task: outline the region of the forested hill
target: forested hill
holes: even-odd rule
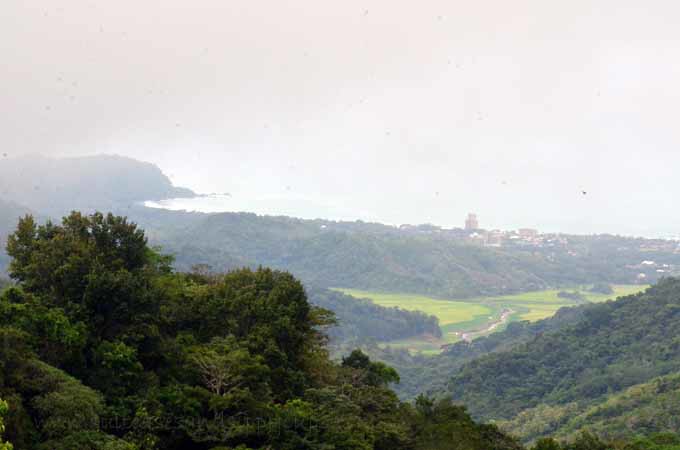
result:
[[[307,286],[307,291],[311,303],[320,307],[334,312],[337,321],[336,325],[328,329],[328,334],[331,339],[331,343],[345,346],[359,343],[365,340],[386,341],[424,335],[440,337],[442,333],[437,318],[418,311],[406,311],[395,307],[389,308],[379,306],[367,299],[359,299],[330,290],[316,287]]]
[[[39,450],[213,450],[222,449],[341,450],[520,450],[524,447],[494,426],[475,423],[463,407],[446,398],[435,400],[420,395],[413,404],[401,403],[389,386],[399,381],[397,371],[354,350],[337,363],[328,360],[323,331],[333,323],[330,312],[310,305],[303,285],[287,272],[243,269],[226,274],[174,272],[171,259],[148,246],[143,231],[121,217],[73,213],[60,224],[37,225],[31,217],[23,219],[9,240],[10,272],[16,284],[0,292],[0,392],[0,448]],[[635,434],[674,429],[677,405],[680,340],[667,330],[677,330],[680,324],[680,281],[669,279],[640,295],[580,309],[556,328],[544,326],[542,335],[521,328],[517,334],[520,346],[467,363],[452,383],[454,398],[466,400],[476,415],[505,418],[514,431],[535,430],[534,438],[552,431],[563,437],[592,423],[602,433],[621,428]],[[539,442],[532,450],[679,450],[680,439],[673,435],[651,435],[628,443],[606,444],[588,433],[563,446],[551,440]],[[369,304],[359,304],[353,315],[368,311]],[[397,310],[389,320],[408,322]],[[483,352],[500,346],[488,341]]]
[[[174,187],[170,180],[155,165],[119,156],[98,155],[89,157],[65,158],[58,159],[39,156],[0,159],[0,199],[11,200],[39,214],[59,219],[63,215],[75,209],[86,211],[118,209],[129,207],[136,202],[194,195],[190,190]]]
[[[583,318],[558,330],[541,334],[509,351],[490,354],[469,362],[454,376],[449,385],[452,397],[467,404],[475,417],[486,419],[508,419],[513,432],[526,433],[531,429],[530,437],[537,437],[544,433],[560,432],[560,428],[587,411],[592,406],[607,401],[608,397],[635,385],[649,382],[657,377],[680,372],[680,338],[677,332],[680,328],[680,279],[665,279],[643,293],[600,304],[587,306],[583,311]],[[644,421],[631,421],[624,431],[634,435]],[[635,411],[612,408],[607,414],[635,415]],[[525,423],[532,423],[532,427],[525,427]],[[675,422],[675,432],[680,425]],[[680,410],[671,412],[677,416]]]
[[[533,340],[541,334],[556,331],[582,320],[586,310],[595,306],[589,304],[579,306],[562,308],[553,316],[536,322],[522,321],[509,323],[505,329],[476,339],[471,342],[461,341],[450,346],[440,354],[431,356],[412,354],[408,351],[385,348],[369,343],[360,342],[361,347],[373,357],[383,361],[396,368],[400,374],[401,382],[394,388],[400,397],[407,400],[415,399],[421,393],[436,395],[446,391],[450,379],[466,364],[485,355],[508,351],[520,345]]]
[[[549,435],[562,440],[574,439],[584,428],[606,439],[623,439],[636,435],[652,435],[662,433],[677,433],[680,429],[680,374],[676,373],[671,375],[656,378],[651,381],[635,385],[621,392],[599,398],[591,402],[572,402],[568,404],[555,406],[543,404],[523,412],[511,420],[501,423],[502,427],[511,430],[528,441]]]
[[[204,214],[144,208],[139,201],[193,195],[189,190],[175,187],[157,166],[117,156],[94,156],[79,158],[52,159],[40,157],[4,158],[0,159],[0,198],[32,211],[39,217],[58,218],[74,209],[87,211],[108,210],[128,217],[145,228],[151,242],[176,255],[178,267],[187,270],[196,264],[209,264],[215,271],[263,265],[290,271],[305,282],[320,286],[412,293],[449,298],[456,298],[507,294],[559,286],[567,286],[602,282],[628,284],[637,282],[642,273],[645,283],[652,283],[661,276],[680,271],[680,251],[675,243],[613,236],[579,236],[551,235],[535,240],[506,240],[501,247],[487,246],[461,229],[444,229],[430,225],[396,227],[364,222],[341,222],[263,216],[247,213]],[[2,216],[13,220],[15,214]],[[650,259],[653,265],[641,264]]]
[[[420,397],[415,404],[401,403],[388,386],[400,379],[392,368],[371,360],[359,350],[346,355],[339,364],[328,360],[323,331],[331,322],[332,314],[309,304],[303,285],[290,274],[262,268],[255,271],[244,269],[221,275],[174,272],[170,259],[147,246],[144,233],[121,217],[72,213],[61,225],[37,225],[31,217],[22,220],[9,241],[10,273],[18,285],[0,292],[0,448],[23,450],[209,450],[227,449],[328,450],[430,450],[450,448],[464,450],[522,450],[522,445],[493,426],[474,423],[461,405]]]
[[[656,266],[640,266],[641,261],[651,259],[672,267],[680,267],[680,254],[673,243],[608,236],[560,236],[557,243],[530,246],[510,245],[499,248],[486,247],[472,243],[453,230],[449,232],[430,228],[403,229],[377,224],[296,219],[287,217],[258,216],[250,213],[226,213],[194,216],[193,220],[187,220],[187,213],[179,213],[178,218],[186,224],[181,228],[173,227],[172,213],[142,211],[138,217],[153,234],[155,241],[177,256],[178,265],[186,269],[197,263],[208,264],[218,271],[243,266],[265,265],[290,271],[306,282],[328,287],[345,287],[358,289],[416,293],[449,298],[504,294],[565,285],[588,284],[603,281],[614,283],[635,283],[641,271],[646,274],[646,282],[652,282],[660,276]],[[165,221],[154,219],[154,214],[164,215]]]

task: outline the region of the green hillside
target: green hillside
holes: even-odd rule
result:
[[[342,346],[368,339],[380,341],[390,341],[424,335],[429,335],[437,338],[442,336],[438,318],[420,311],[416,311],[393,307],[380,306],[365,298],[356,298],[331,290],[308,286],[307,291],[310,302],[316,306],[330,310],[335,314],[337,324],[327,330],[333,346]]]
[[[101,156],[55,159],[35,156],[4,160],[0,170],[0,199],[27,207],[40,217],[58,218],[74,209],[86,211],[109,210],[129,218],[144,227],[151,243],[175,255],[177,267],[185,271],[197,264],[206,264],[218,272],[247,266],[254,269],[261,265],[289,271],[306,283],[319,286],[459,299],[501,296],[605,282],[615,284],[653,283],[661,277],[680,271],[680,253],[674,242],[605,235],[575,236],[560,234],[542,235],[535,242],[507,239],[501,247],[484,246],[462,229],[446,229],[431,225],[397,227],[359,221],[343,222],[264,216],[247,213],[206,214],[145,208],[141,201],[195,195],[190,191],[177,187],[154,165],[116,156]],[[551,311],[533,311],[532,320],[549,315]],[[15,221],[15,213],[2,213],[0,220]],[[642,261],[654,261],[653,265],[643,265]]]
[[[562,308],[552,317],[534,322],[522,321],[509,323],[505,329],[476,339],[471,342],[460,341],[449,346],[439,354],[428,355],[409,352],[408,350],[391,345],[381,346],[374,343],[362,343],[361,348],[375,358],[385,362],[398,369],[402,382],[393,387],[402,399],[414,399],[421,392],[439,396],[445,395],[449,379],[467,363],[492,353],[505,352],[534,339],[541,334],[558,330],[580,321],[584,316],[584,312],[593,305],[584,305],[575,307]]]
[[[73,213],[59,225],[37,225],[32,218],[23,219],[9,241],[10,273],[18,285],[0,294],[0,406],[0,448],[28,450],[171,450],[275,449],[286,450],[423,450],[449,448],[452,441],[461,450],[522,450],[522,445],[493,426],[476,424],[461,406],[422,397],[414,404],[401,403],[388,385],[400,381],[395,370],[355,350],[336,363],[328,359],[323,331],[334,322],[331,313],[310,305],[303,285],[290,274],[262,268],[255,271],[244,269],[221,275],[173,272],[170,259],[148,247],[144,233],[121,217]]]
[[[195,264],[209,264],[216,272],[244,266],[255,267],[262,265],[290,271],[305,282],[326,287],[395,293],[416,294],[432,297],[461,299],[498,296],[604,282],[616,284],[636,284],[641,271],[645,273],[647,282],[652,282],[662,276],[655,267],[638,267],[641,261],[650,259],[673,268],[680,267],[680,254],[673,243],[608,236],[562,236],[560,243],[533,246],[511,245],[502,248],[485,247],[472,243],[455,230],[418,232],[377,224],[358,222],[338,222],[264,216],[246,213],[228,213],[196,215],[189,221],[186,213],[178,213],[176,221],[170,212],[157,212],[166,220],[154,220],[152,211],[139,212],[153,237],[153,241],[177,256],[178,267],[188,269]]]
[[[648,382],[657,377],[680,371],[680,337],[672,331],[680,329],[680,279],[666,279],[642,293],[582,308],[582,318],[557,330],[549,330],[508,351],[491,353],[466,363],[449,383],[449,390],[453,398],[468,405],[473,416],[487,420],[510,420],[534,408],[564,408],[569,414],[578,415],[585,407],[598,404],[611,396],[635,385]],[[572,410],[567,405],[578,404],[577,410]]]
[[[377,305],[387,307],[397,307],[401,309],[435,316],[439,321],[442,331],[441,339],[434,339],[428,334],[398,341],[385,342],[389,346],[434,354],[438,353],[448,345],[464,339],[469,340],[503,330],[509,322],[529,320],[534,321],[550,317],[561,308],[592,302],[600,302],[642,291],[647,286],[635,285],[606,285],[611,294],[595,292],[589,287],[577,290],[572,290],[565,295],[565,291],[555,289],[492,297],[477,297],[469,299],[449,299],[435,298],[412,294],[375,292],[352,289],[334,289],[356,298],[368,298]]]
[[[608,439],[620,439],[638,435],[651,435],[660,431],[676,433],[680,433],[680,373],[657,378],[649,382],[632,386],[619,393],[603,397],[594,402],[574,402],[562,405],[543,405],[524,411],[510,421],[500,423],[501,427],[528,440],[551,436],[562,439],[573,439],[580,431],[586,429]]]

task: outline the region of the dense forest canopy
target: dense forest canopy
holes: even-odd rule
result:
[[[414,293],[446,298],[460,298],[506,294],[564,286],[613,283],[631,284],[639,282],[640,273],[644,275],[644,283],[653,282],[662,276],[656,264],[680,268],[680,254],[675,243],[613,236],[561,236],[552,243],[528,246],[510,243],[500,248],[482,246],[470,241],[458,230],[396,228],[384,225],[359,222],[339,222],[263,216],[247,213],[226,213],[202,215],[189,220],[184,212],[179,215],[185,226],[170,229],[148,212],[142,212],[143,220],[154,233],[154,241],[175,254],[178,266],[187,269],[198,263],[208,264],[216,270],[228,270],[243,266],[255,267],[262,265],[290,271],[305,282],[325,287],[339,287],[390,292]],[[655,266],[639,266],[643,260],[654,260]],[[173,217],[167,211],[162,213],[166,217]]]
[[[397,368],[400,382],[389,376],[376,389],[392,403],[384,427],[398,426],[402,448],[419,448],[424,409],[400,402],[395,395],[413,402],[423,393],[442,399],[440,414],[467,417],[460,407],[447,402],[447,392],[470,408],[476,419],[495,419],[505,429],[529,442],[549,435],[572,441],[588,427],[605,437],[629,439],[635,435],[680,429],[671,419],[678,410],[674,401],[674,343],[660,332],[643,334],[639,324],[677,326],[659,311],[672,311],[674,286],[666,289],[661,310],[656,306],[621,313],[630,323],[592,321],[604,309],[622,306],[587,305],[561,310],[555,317],[535,323],[511,323],[505,330],[469,343],[457,343],[435,358],[377,346],[377,342],[441,333],[436,318],[421,313],[381,307],[327,288],[341,286],[459,297],[565,286],[564,295],[571,295],[573,284],[591,283],[595,292],[610,293],[612,282],[629,282],[642,271],[653,281],[658,267],[674,267],[679,257],[666,242],[607,236],[562,236],[563,246],[489,248],[470,244],[457,233],[430,226],[398,228],[378,224],[269,217],[240,213],[210,214],[155,210],[128,203],[140,195],[94,191],[88,205],[103,204],[136,218],[149,229],[145,233],[123,216],[73,213],[57,224],[38,216],[16,220],[31,210],[13,201],[0,201],[0,239],[8,252],[0,254],[0,278],[2,334],[12,348],[3,357],[7,368],[0,395],[8,404],[6,437],[18,448],[205,448],[240,445],[256,448],[274,441],[240,424],[226,426],[234,436],[220,440],[215,419],[238,411],[250,418],[280,420],[288,403],[300,400],[313,409],[322,403],[310,393],[315,389],[344,389],[349,365],[328,361],[329,349],[336,358],[360,346],[373,360],[362,371],[382,361]],[[578,343],[559,364],[543,359],[545,341],[580,329],[592,331],[599,327],[602,336],[640,330],[637,346],[622,337],[616,353],[599,354],[609,345],[596,334],[588,344]],[[63,414],[77,416],[75,409],[46,413],[37,405],[58,405],[47,398],[63,398],[89,414],[76,420],[91,424],[48,431],[45,424],[63,421]],[[539,375],[502,369],[502,377],[492,377],[497,368],[486,365],[522,357]],[[36,205],[67,206],[56,190],[38,191]],[[372,416],[359,448],[381,448]],[[110,162],[143,174],[157,169],[114,157]],[[586,382],[560,371],[560,367],[584,367],[593,380]],[[233,393],[225,381],[205,374],[222,366],[222,377],[239,379]],[[163,431],[139,428],[142,422],[172,421]],[[157,175],[157,196],[167,195],[172,184]],[[659,414],[631,428],[630,416]],[[651,348],[643,362],[629,359],[642,353],[643,342]],[[179,417],[201,422],[199,427],[173,423]],[[563,378],[573,384],[556,390],[549,386]],[[473,381],[490,377],[497,391]],[[177,255],[177,263],[149,242]],[[352,398],[352,411],[369,407]],[[519,445],[499,434],[499,445]],[[290,270],[305,282],[306,289],[292,275],[277,270]],[[303,438],[327,443],[327,435]],[[26,383],[30,377],[43,379],[43,384]],[[577,349],[598,347],[587,355]],[[81,163],[99,165],[99,157]],[[332,414],[320,421],[336,421]],[[651,440],[639,448],[653,448]]]
[[[503,419],[512,430],[533,437],[576,429],[571,422],[584,414],[592,414],[591,408],[606,403],[613,394],[617,395],[634,386],[651,382],[658,377],[668,376],[680,372],[680,338],[675,331],[680,329],[680,280],[669,278],[660,282],[643,293],[600,304],[583,306],[581,318],[557,329],[549,330],[507,351],[491,353],[466,363],[455,375],[448,385],[452,396],[468,405],[474,416],[483,419]],[[615,437],[630,436],[643,431],[680,431],[680,424],[676,420],[666,421],[659,416],[655,427],[642,420],[628,422],[625,427],[611,428],[602,427],[602,431]],[[658,415],[669,414],[676,418],[680,412],[677,405],[668,404],[666,408],[659,408]],[[621,407],[619,414],[631,414],[630,410]],[[607,415],[617,411],[614,407]],[[532,427],[524,425],[533,421]]]
[[[143,232],[122,217],[73,213],[58,224],[38,225],[31,216],[22,219],[6,246],[12,260],[9,273],[17,283],[0,296],[0,333],[5,344],[0,351],[0,395],[7,403],[5,438],[18,449],[212,449],[223,448],[332,449],[436,449],[453,439],[461,449],[519,449],[520,445],[491,426],[475,424],[461,407],[444,400],[436,402],[423,397],[414,405],[400,403],[387,384],[398,381],[397,372],[355,350],[338,365],[327,358],[323,330],[334,322],[331,312],[309,305],[303,285],[289,274],[266,269],[234,271],[225,275],[173,272],[172,259],[149,248]]]
[[[422,393],[438,395],[446,391],[450,379],[467,363],[488,354],[504,352],[535,339],[539,335],[560,329],[581,320],[591,305],[562,308],[552,317],[535,322],[523,321],[512,322],[503,330],[475,339],[471,342],[461,341],[447,347],[441,354],[430,356],[411,353],[404,349],[395,349],[377,345],[371,342],[360,341],[357,344],[372,357],[385,362],[398,369],[402,381],[393,387],[401,399],[412,400]]]
[[[418,311],[408,311],[394,307],[388,308],[379,306],[367,299],[359,299],[331,290],[314,287],[308,287],[309,300],[312,304],[334,312],[336,319],[336,326],[331,327],[326,331],[333,343],[339,345],[355,344],[365,341],[387,341],[423,335],[428,335],[440,337],[442,333],[437,318]]]
[[[18,217],[28,212],[55,220],[74,209],[85,211],[108,210],[130,218],[144,227],[150,242],[175,255],[177,268],[188,272],[195,264],[209,265],[218,272],[247,267],[255,269],[260,265],[290,272],[305,283],[327,288],[336,287],[417,294],[447,298],[460,298],[504,294],[596,283],[601,288],[610,283],[652,283],[663,276],[680,271],[680,253],[676,242],[604,235],[578,236],[559,234],[540,236],[537,242],[509,239],[500,247],[484,245],[460,228],[446,229],[431,225],[395,227],[376,223],[297,219],[288,217],[259,216],[251,213],[222,213],[208,214],[147,208],[141,204],[145,200],[195,195],[186,189],[175,187],[156,166],[126,158],[100,155],[91,157],[55,159],[39,157],[5,158],[0,170],[0,241],[4,242]],[[0,272],[5,270],[9,261],[4,253],[0,258]]]
[[[149,247],[143,231],[123,217],[99,214],[85,215],[75,212],[59,223],[38,224],[30,215],[22,219],[6,244],[12,260],[8,271],[16,284],[0,293],[0,399],[4,448],[47,450],[258,449],[397,449],[521,450],[521,444],[494,426],[476,424],[463,407],[446,398],[435,400],[419,395],[413,403],[401,403],[389,386],[400,381],[398,371],[356,349],[336,363],[328,359],[326,332],[337,320],[330,311],[309,304],[304,286],[288,273],[264,269],[243,269],[221,274],[200,271],[175,273],[171,258]],[[535,450],[677,449],[680,443],[675,435],[653,435],[633,441],[605,443],[595,436],[582,432],[563,444],[548,438],[536,441]],[[490,338],[476,350],[453,346],[451,353],[490,354],[463,367],[452,385],[456,389],[473,379],[474,368],[525,350],[540,340],[537,330],[520,324],[507,330],[521,343],[518,350],[493,352],[499,343]],[[619,344],[623,344],[627,315],[639,313],[640,296],[616,303],[592,306],[582,311],[583,320],[595,321],[591,337],[612,323],[621,323]],[[679,291],[676,281],[668,280],[641,296],[659,309],[648,320],[672,321],[675,314],[672,298]],[[492,402],[483,386],[453,391],[457,398],[464,392],[477,416]],[[426,317],[410,316],[389,309],[390,320],[416,327],[429,326]],[[637,401],[649,406],[651,393],[666,385],[675,390],[676,378],[667,378],[644,390],[646,398]],[[555,331],[554,336],[569,336],[583,327],[576,316]],[[497,411],[509,419],[513,411],[522,412],[517,399]],[[668,356],[674,347],[656,345],[649,358]],[[368,313],[370,306],[358,301],[346,315]],[[663,374],[673,370],[672,361],[644,374]],[[621,387],[642,379],[629,370],[621,381]],[[494,381],[502,389],[513,378],[512,370]],[[580,384],[559,395],[583,395]],[[618,350],[622,361],[632,354],[624,348]],[[631,403],[629,391],[620,401]],[[342,296],[319,301],[342,301]],[[524,358],[541,358],[542,352]]]
[[[332,1],[172,0],[168,1],[12,0],[0,3],[1,100],[0,167],[0,450],[680,450],[680,213],[673,196],[680,190],[680,1]]]

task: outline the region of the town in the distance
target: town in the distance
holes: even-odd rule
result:
[[[477,214],[469,214],[459,229],[426,224],[394,226],[360,221],[311,220],[238,211],[207,213],[146,207],[145,202],[198,195],[173,185],[157,166],[114,155],[83,158],[2,160],[0,174],[0,337],[13,345],[0,348],[0,418],[4,410],[5,438],[19,449],[146,449],[293,448],[508,450],[676,450],[680,444],[676,419],[680,414],[680,350],[674,330],[680,329],[680,245],[677,240],[542,232],[534,229],[486,230]],[[267,427],[250,426],[252,417]]]

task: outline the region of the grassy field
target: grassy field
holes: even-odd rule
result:
[[[506,296],[481,298],[475,299],[475,301],[486,304],[496,304],[511,308],[518,312],[512,319],[519,320],[527,320],[534,321],[552,316],[560,308],[566,306],[572,306],[577,303],[568,299],[560,298],[557,294],[562,291],[570,291],[578,290],[580,294],[584,296],[587,301],[595,303],[639,292],[647,288],[647,286],[637,285],[613,285],[614,294],[600,294],[588,292],[587,286],[579,289],[561,289],[538,291]]]
[[[442,300],[418,295],[371,292],[351,289],[343,289],[338,290],[348,295],[359,298],[367,298],[380,306],[389,307],[398,307],[405,310],[420,311],[438,318],[442,330],[450,328],[457,329],[482,325],[496,312],[496,307],[492,305],[487,305],[477,301]]]
[[[482,297],[470,299],[437,299],[419,295],[395,293],[384,293],[351,289],[336,289],[339,291],[357,298],[367,298],[379,305],[387,307],[398,307],[402,309],[420,311],[438,317],[443,334],[442,339],[434,339],[430,337],[420,337],[384,343],[396,347],[406,348],[412,351],[430,354],[439,352],[441,345],[453,343],[461,339],[462,333],[483,330],[488,324],[498,320],[502,311],[509,308],[513,313],[508,320],[538,320],[552,316],[560,307],[573,306],[579,302],[558,297],[562,289],[538,291],[506,296],[490,297]],[[647,287],[639,285],[613,285],[614,293],[610,295],[590,293],[586,287],[563,290],[567,291],[578,291],[588,302],[599,302],[639,292]],[[500,326],[493,331],[500,331],[505,326]],[[475,338],[485,333],[474,333]]]

